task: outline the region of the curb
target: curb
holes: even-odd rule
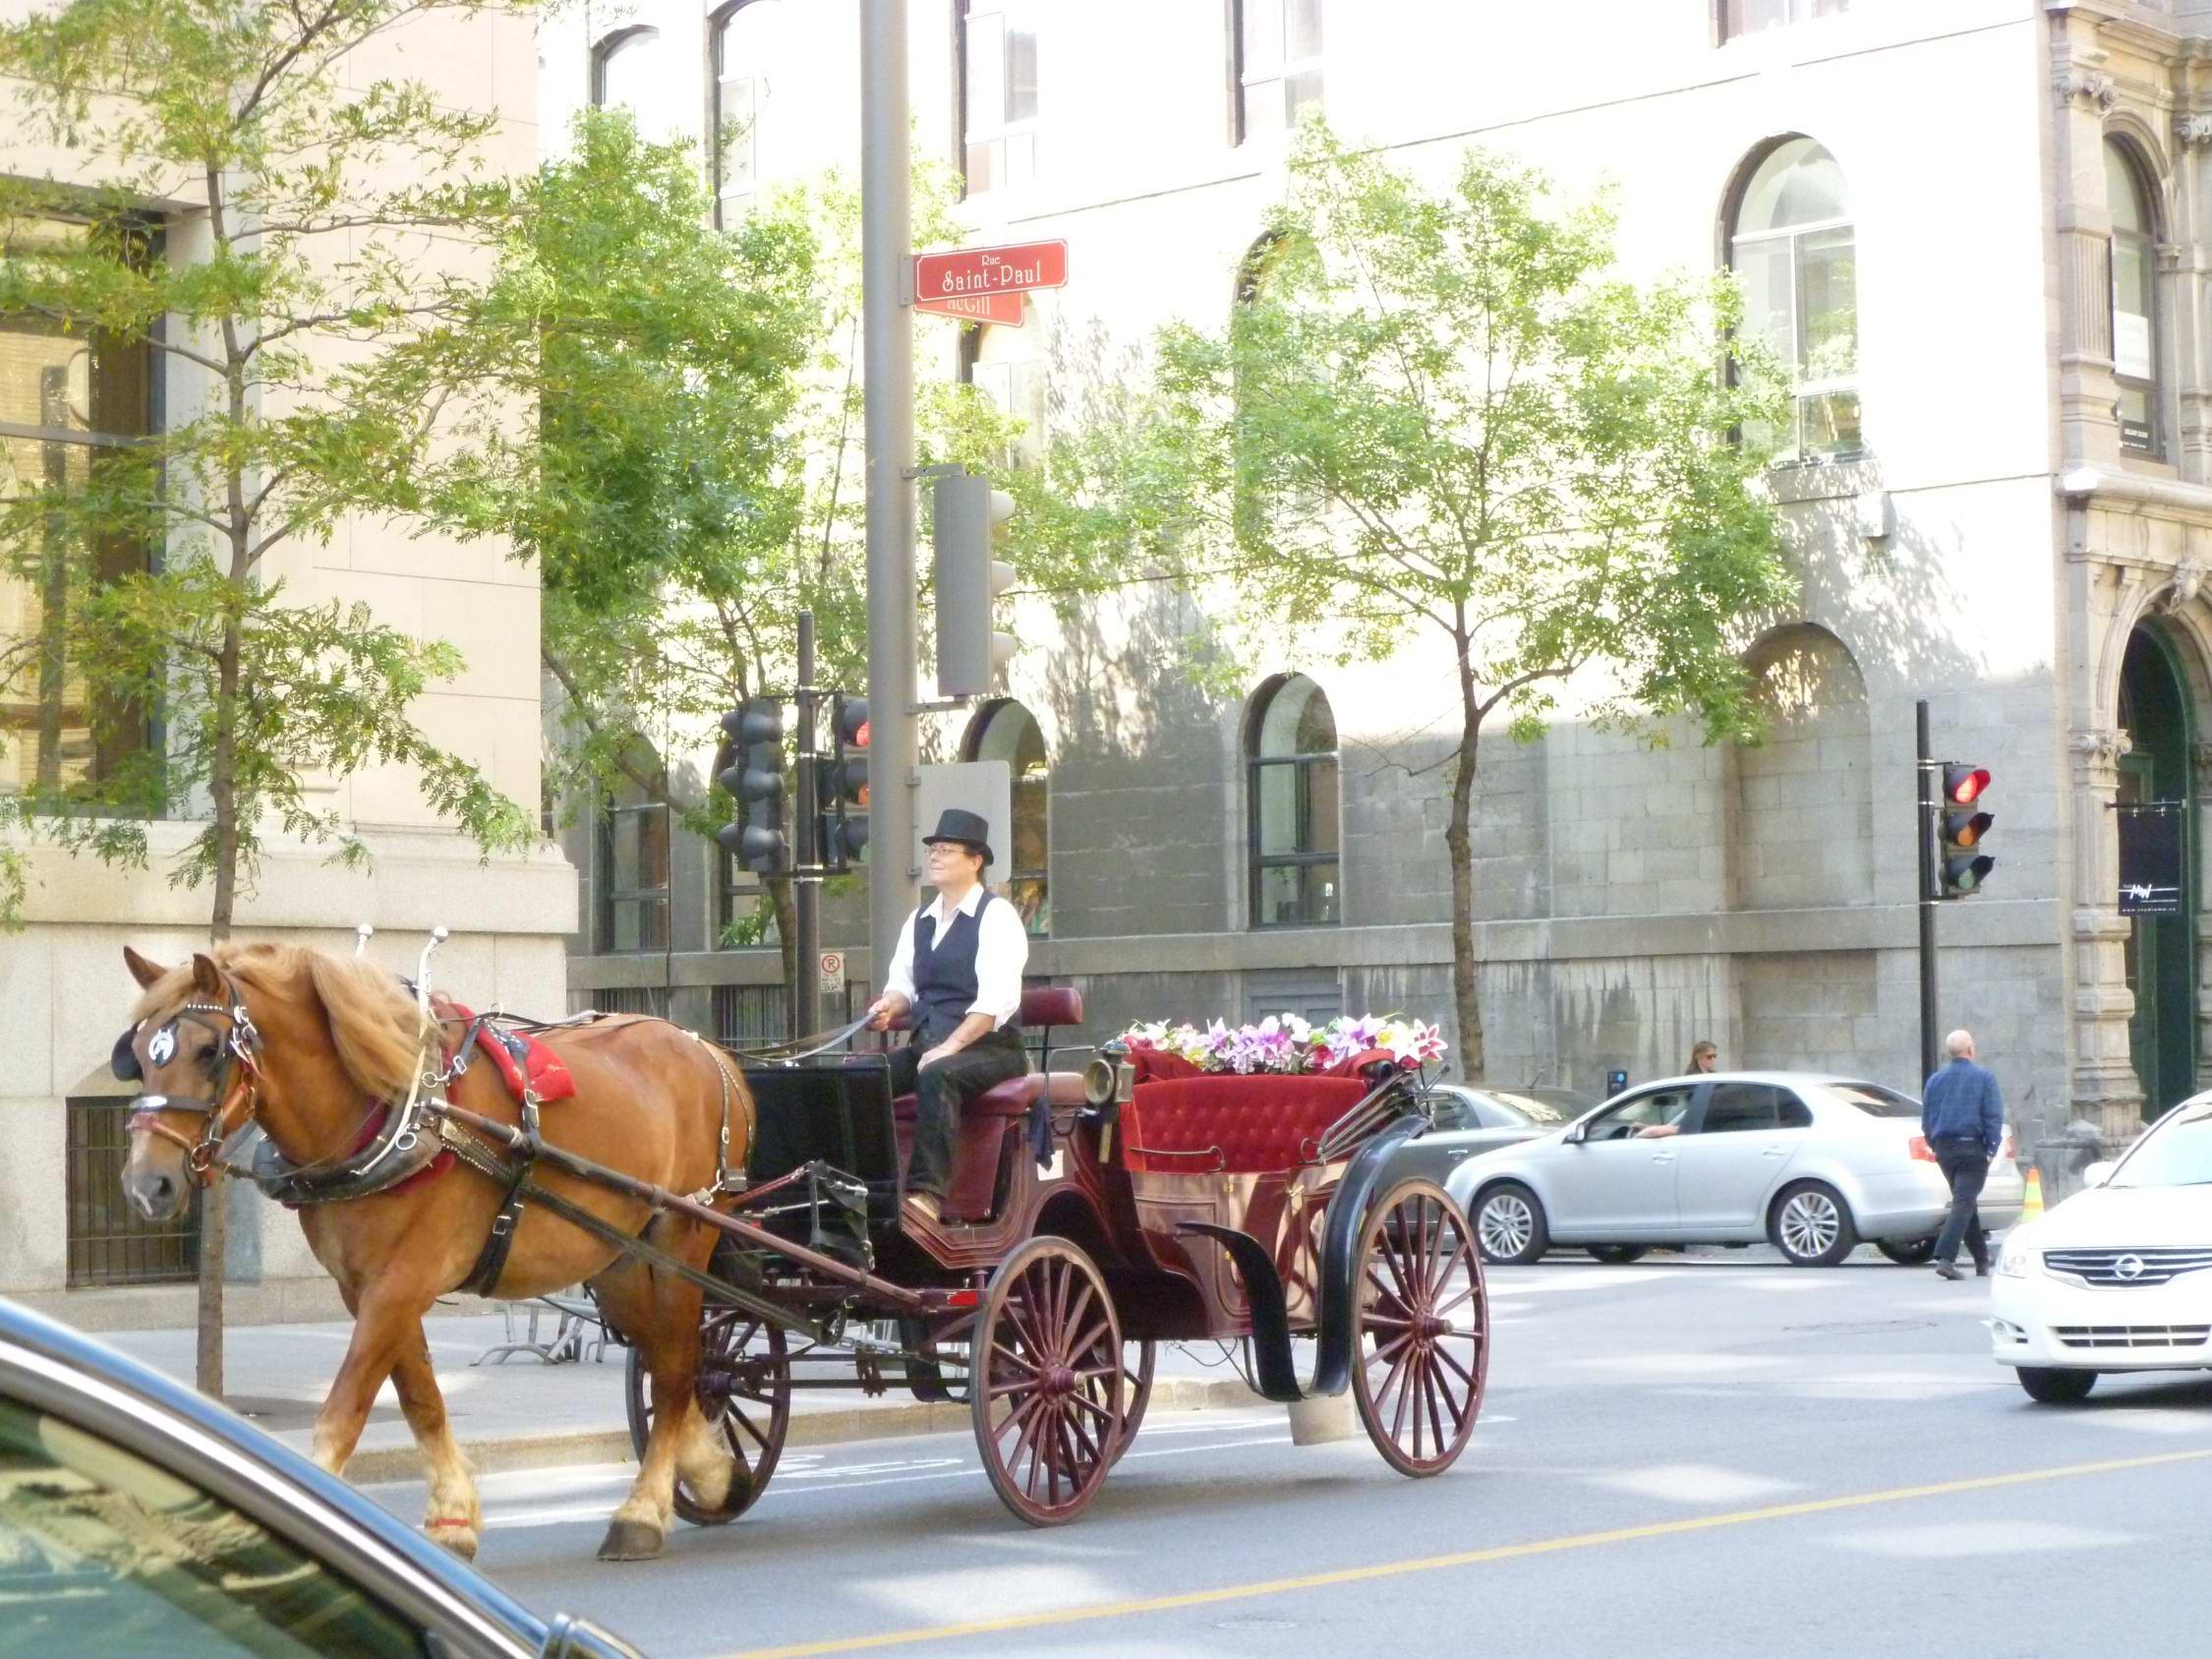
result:
[[[792,1414],[786,1445],[796,1447],[969,1431],[972,1418],[965,1403],[907,1401],[892,1404],[848,1406]],[[629,1436],[625,1428],[503,1436],[464,1442],[462,1449],[478,1475],[581,1464],[634,1461]],[[1268,1405],[1237,1379],[1169,1378],[1156,1380],[1147,1411],[1198,1411]],[[422,1474],[421,1456],[412,1445],[361,1451],[347,1465],[343,1478],[357,1487],[419,1481]]]

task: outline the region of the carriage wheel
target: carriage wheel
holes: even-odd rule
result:
[[[1440,1188],[1427,1181],[1408,1180],[1392,1188],[1370,1211],[1355,1281],[1360,1297],[1353,1382],[1360,1414],[1370,1438],[1390,1465],[1410,1476],[1430,1475],[1450,1466],[1469,1442],[1481,1404],[1488,1354],[1486,1294],[1479,1250],[1464,1213]]]
[[[1147,1408],[1153,1384],[1157,1345],[1151,1338],[1138,1341],[1126,1341],[1123,1346],[1123,1427],[1110,1460],[1117,1464],[1133,1443]]]
[[[994,1273],[974,1328],[970,1408],[985,1470],[1001,1498],[1019,1517],[1035,1526],[1058,1524],[1076,1516],[1093,1499],[1121,1447],[1125,1427],[1123,1351],[1118,1323],[1105,1282],[1087,1256],[1069,1240],[1046,1236],[1026,1240]]]
[[[788,1425],[790,1396],[789,1368],[783,1330],[736,1310],[710,1306],[702,1323],[701,1373],[696,1387],[701,1409],[710,1424],[718,1426],[745,1475],[734,1478],[723,1504],[709,1509],[690,1496],[679,1478],[674,1489],[673,1507],[678,1516],[695,1525],[723,1525],[745,1511],[765,1489],[780,1458]],[[630,1347],[625,1383],[627,1415],[634,1452],[642,1459],[653,1422],[650,1379],[640,1348]]]

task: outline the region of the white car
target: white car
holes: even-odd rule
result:
[[[1881,1086],[1826,1074],[1739,1072],[1668,1079],[1625,1093],[1562,1129],[1466,1160],[1452,1172],[1446,1188],[1471,1216],[1485,1260],[1506,1263],[1534,1262],[1553,1243],[1581,1245],[1602,1260],[1632,1260],[1652,1245],[1773,1243],[1797,1266],[1834,1266],[1865,1239],[1901,1264],[1926,1262],[1949,1207],[1949,1186],[1920,1132],[1920,1102]],[[1983,1222],[1994,1233],[2016,1219],[2023,1193],[2008,1131],[1980,1200]]]
[[[2090,1165],[2083,1190],[2006,1237],[1992,1284],[1990,1329],[1995,1360],[2015,1367],[2022,1389],[2038,1402],[2071,1402],[2085,1397],[2102,1372],[2212,1368],[2212,1092],[2186,1099],[2160,1119],[2115,1163]]]

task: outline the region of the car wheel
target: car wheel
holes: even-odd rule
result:
[[[1586,1246],[1588,1254],[1598,1262],[1614,1265],[1624,1265],[1636,1262],[1648,1253],[1648,1247],[1643,1246],[1606,1244]]]
[[[2030,1397],[2039,1403],[2076,1403],[2086,1398],[2094,1387],[2098,1374],[2089,1370],[2020,1366],[2016,1372],[2021,1387]]]
[[[1770,1217],[1770,1239],[1793,1265],[1804,1267],[1829,1267],[1838,1264],[1857,1244],[1857,1236],[1845,1203],[1834,1189],[1822,1182],[1806,1181],[1787,1187],[1776,1199]]]
[[[1926,1265],[1932,1258],[1936,1241],[1934,1236],[1911,1240],[1875,1240],[1877,1250],[1890,1261],[1898,1265],[1912,1267]]]
[[[1511,1265],[1526,1265],[1540,1260],[1549,1245],[1547,1222],[1541,1203],[1530,1189],[1515,1182],[1503,1182],[1486,1190],[1480,1198],[1476,1215],[1476,1228],[1480,1250],[1486,1262]]]

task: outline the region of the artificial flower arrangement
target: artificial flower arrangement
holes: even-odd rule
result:
[[[1258,1073],[1312,1075],[1348,1069],[1352,1062],[1384,1057],[1404,1067],[1424,1066],[1442,1058],[1446,1045],[1436,1026],[1396,1017],[1341,1017],[1319,1027],[1290,1013],[1234,1029],[1215,1019],[1202,1031],[1189,1024],[1170,1027],[1164,1022],[1135,1025],[1117,1040],[1132,1052],[1169,1056],[1202,1073],[1249,1075]]]

